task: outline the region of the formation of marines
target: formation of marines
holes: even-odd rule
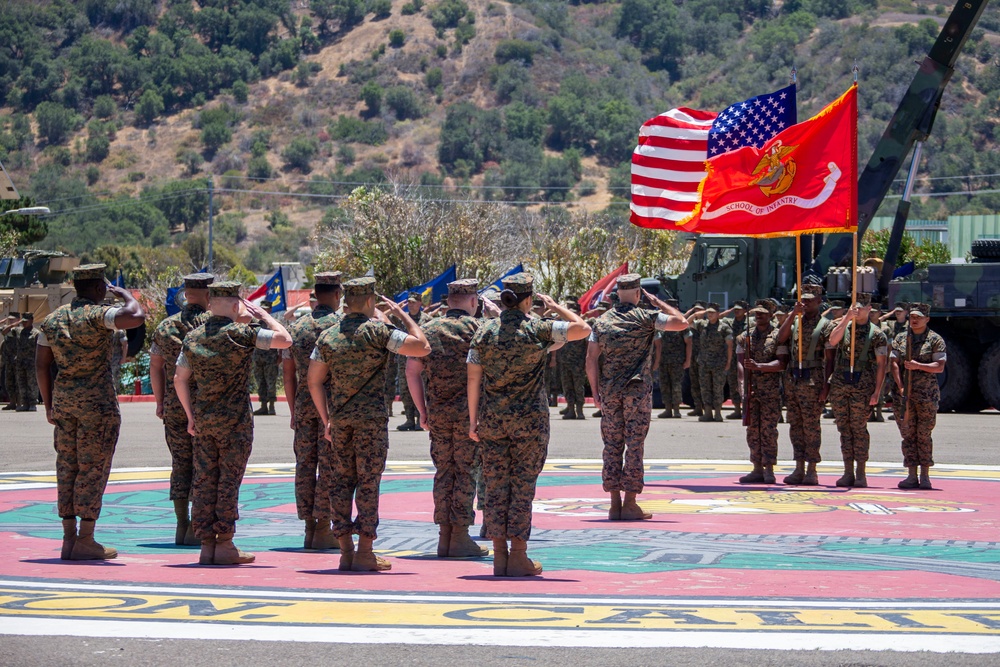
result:
[[[199,546],[201,565],[239,565],[256,558],[235,546],[239,490],[254,441],[250,381],[260,351],[280,358],[294,435],[296,512],[304,524],[304,549],[339,552],[341,570],[383,571],[392,564],[373,552],[379,524],[379,490],[388,452],[387,378],[402,375],[407,430],[428,430],[435,473],[433,495],[439,558],[485,557],[489,552],[469,537],[477,506],[484,511],[484,536],[492,539],[495,576],[540,575],[543,565],[527,557],[535,486],[547,455],[552,391],[566,395],[565,419],[583,419],[585,381],[589,381],[604,443],[602,485],[610,496],[609,521],[641,521],[652,517],[637,502],[644,485],[643,449],[651,420],[655,371],[665,407],[660,418],[680,418],[681,378],[688,371],[699,421],[720,421],[726,384],[745,430],[753,470],[739,479],[742,484],[774,484],[782,394],[787,403],[795,470],[782,481],[790,485],[818,485],[821,410],[829,398],[840,435],[844,472],[836,486],[863,488],[870,444],[867,423],[883,395],[887,376],[908,475],[898,487],[929,489],[933,430],[939,397],[935,375],[945,370],[945,341],[929,328],[929,305],[908,303],[899,330],[880,326],[867,294],[840,312],[822,309],[822,286],[807,280],[795,305],[783,318],[774,301],[738,302],[727,311],[715,303],[695,303],[688,312],[643,290],[638,273],[618,276],[614,301],[582,314],[579,303],[562,304],[535,291],[533,276],[523,273],[503,278],[503,292],[484,299],[474,278],[449,282],[445,306],[426,313],[416,293],[405,308],[378,294],[374,277],[343,281],[340,272],[315,273],[314,306],[287,328],[265,309],[241,298],[239,282],[217,282],[206,272],[184,277],[186,306],[155,328],[151,351],[151,381],[172,462],[170,493],[176,516],[175,544]],[[74,271],[75,299],[52,313],[35,330],[30,318],[5,322],[3,340],[32,340],[36,384],[55,435],[58,511],[65,529],[61,557],[68,560],[110,559],[118,553],[93,539],[121,422],[109,362],[120,331],[142,325],[146,315],[129,291],[107,285],[103,265],[85,265]],[[272,394],[260,394],[264,413],[272,412]],[[122,305],[104,304],[109,291]]]

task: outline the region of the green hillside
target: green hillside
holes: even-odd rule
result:
[[[860,161],[864,163],[952,6],[899,0],[626,0],[615,2],[452,0],[37,0],[0,2],[0,158],[23,195],[60,213],[45,219],[48,234],[23,234],[19,242],[71,252],[152,275],[166,265],[201,266],[212,177],[217,259],[226,266],[263,272],[276,260],[310,260],[317,250],[316,231],[336,227],[344,214],[337,203],[360,184],[388,184],[407,199],[498,201],[550,215],[557,209],[596,216],[612,226],[627,218],[628,162],[642,121],[675,105],[713,110],[787,84],[792,68],[798,69],[800,119],[817,111],[849,87],[855,61],[860,69]],[[1000,3],[988,7],[960,59],[925,152],[918,192],[968,194],[920,198],[911,217],[937,220],[951,214],[1000,212],[1000,195],[987,193],[1000,176],[997,123],[1000,106]],[[880,212],[892,214],[892,200]]]

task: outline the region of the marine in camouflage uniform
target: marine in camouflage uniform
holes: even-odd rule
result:
[[[745,300],[736,300],[730,311],[733,317],[727,317],[722,320],[730,327],[734,340],[747,329],[748,323],[747,314],[748,304]],[[726,419],[742,419],[742,400],[738,378],[737,363],[731,363],[726,379],[726,383],[729,389],[729,393],[735,411],[727,415]]]
[[[255,349],[253,355],[253,372],[257,387],[260,406],[253,414],[258,415],[276,415],[275,407],[277,382],[282,355],[277,349]],[[271,301],[262,301],[261,306],[267,313],[271,313]]]
[[[17,351],[17,336],[20,329],[20,312],[11,312],[4,326],[2,348],[0,348],[4,380],[4,387],[8,396],[8,405],[3,408],[4,411],[15,410],[18,406],[19,397],[17,385],[16,357]]]
[[[656,363],[662,400],[665,408],[658,418],[681,418],[680,406],[682,401],[682,386],[685,369],[690,366],[693,353],[692,332],[688,329],[684,331],[659,331],[656,345],[659,355]],[[675,300],[667,300],[667,304],[677,308],[679,303]]]
[[[416,407],[408,386],[406,375],[407,357],[400,355],[395,355],[395,386],[401,401],[405,418],[404,423],[396,427],[398,431],[424,431],[418,421],[418,415]],[[423,325],[431,319],[422,309],[423,303],[421,294],[417,292],[410,292],[407,301],[407,309],[411,319],[419,325]],[[393,324],[398,327],[402,327],[402,322],[393,319]]]
[[[639,274],[625,274],[617,278],[619,302],[595,322],[590,336],[587,361],[588,375],[595,390],[595,402],[602,406],[601,433],[604,444],[602,476],[603,490],[611,494],[610,520],[640,520],[653,518],[651,514],[643,511],[636,501],[636,495],[642,491],[644,484],[643,451],[651,416],[652,400],[651,351],[657,331],[687,329],[687,323],[679,311],[654,297],[651,301],[661,312],[655,313],[639,305],[641,286]],[[597,360],[602,353],[604,357],[603,368],[599,369]]]
[[[555,321],[529,315],[527,311],[533,294],[533,276],[521,273],[503,278],[502,302],[507,309],[498,318],[485,321],[471,341],[468,359],[468,401],[470,413],[470,438],[481,442],[487,498],[484,516],[488,534],[494,544],[494,576],[528,576],[541,574],[542,565],[527,558],[527,544],[531,531],[532,504],[537,480],[546,457],[550,426],[548,404],[544,379],[550,348],[560,343],[583,338],[590,330],[579,316],[554,302],[550,297],[539,295],[546,307],[558,313],[564,321]]]
[[[36,376],[36,345],[39,332],[34,326],[34,317],[31,312],[22,313],[21,326],[16,339],[16,354],[15,365],[19,398],[17,411],[37,411],[38,387]]]
[[[788,360],[788,349],[778,342],[778,330],[771,323],[772,311],[767,301],[760,300],[750,312],[756,325],[739,336],[736,344],[738,373],[745,385],[744,422],[753,471],[738,479],[742,484],[775,483],[773,467],[777,462],[778,440],[777,424],[780,417],[779,395],[781,374]]]
[[[882,331],[868,321],[870,298],[869,294],[859,294],[857,302],[831,332],[828,348],[827,370],[831,373],[830,401],[840,436],[845,474],[835,483],[840,487],[867,488],[866,463],[869,457],[870,439],[867,425],[871,407],[877,402],[886,369],[888,343]],[[851,376],[851,340],[853,336],[854,342],[854,374]],[[861,325],[854,322],[855,317]]]
[[[480,557],[489,554],[469,538],[469,527],[475,522],[474,499],[477,483],[472,469],[479,456],[480,445],[469,437],[467,357],[472,339],[480,325],[480,320],[476,318],[478,283],[475,279],[464,279],[448,283],[449,308],[443,316],[433,318],[421,326],[431,348],[430,355],[422,359],[409,359],[407,377],[421,421],[429,426],[430,434],[430,454],[436,470],[433,484],[434,522],[440,526],[437,553],[439,557]]]
[[[324,425],[313,403],[307,380],[310,358],[320,335],[340,320],[339,309],[342,290],[340,272],[319,272],[314,275],[316,293],[318,301],[312,311],[300,317],[288,328],[294,344],[283,352],[285,385],[292,415],[291,424],[294,431],[293,449],[296,461],[295,490],[297,517],[305,522],[304,548],[319,550],[339,549],[338,541],[332,530],[332,510],[330,504],[330,491],[332,483],[331,442],[324,437]]]
[[[194,546],[202,543],[196,536],[188,514],[193,474],[193,438],[189,432],[187,415],[177,396],[174,381],[177,360],[186,334],[207,322],[208,287],[214,280],[214,276],[206,272],[184,276],[185,297],[188,301],[179,312],[164,319],[155,329],[150,354],[150,371],[152,388],[157,402],[157,414],[163,421],[166,443],[171,456],[171,468],[169,496],[173,503],[177,521],[174,544]],[[193,382],[190,389],[192,396],[198,392]]]
[[[731,327],[719,318],[719,303],[709,303],[705,310],[697,312],[688,317],[692,327],[699,339],[698,368],[704,415],[700,416],[698,421],[722,421],[721,407],[724,400],[724,388],[733,357],[733,337]]]
[[[185,336],[175,370],[175,386],[178,397],[188,417],[188,430],[193,436],[193,472],[191,521],[202,546],[199,563],[205,565],[227,565],[251,563],[255,557],[238,549],[233,543],[238,513],[239,490],[252,448],[253,424],[249,391],[249,377],[253,366],[254,350],[285,349],[292,343],[287,331],[263,309],[239,298],[240,283],[235,282],[218,282],[209,286],[210,318]],[[192,396],[190,386],[192,379],[198,391]],[[249,323],[250,317],[258,318],[259,322]]]
[[[829,390],[828,377],[825,370],[825,350],[834,324],[820,314],[822,295],[822,285],[803,284],[801,299],[779,330],[779,342],[788,346],[790,360],[784,382],[790,437],[796,469],[783,480],[786,485],[818,485],[817,465],[821,460],[821,415]],[[802,352],[801,371],[799,364],[800,326],[801,328]]]
[[[687,415],[701,417],[705,415],[701,382],[700,363],[701,336],[699,328],[691,326],[690,330],[692,335],[692,360],[688,369],[689,385],[692,397],[693,409]],[[706,302],[696,301],[690,313],[702,310],[706,307]]]
[[[908,323],[909,303],[897,303],[897,307],[891,311],[882,316],[881,328],[890,344],[894,341],[897,336],[908,331]],[[886,387],[881,398],[883,402],[888,393],[893,400],[895,400],[897,393],[894,388],[894,383],[890,382],[886,382]],[[895,420],[897,409],[901,415],[902,413],[901,403],[897,405],[894,401],[892,407],[893,413],[888,419]]]
[[[74,271],[75,298],[69,304],[60,306],[43,320],[37,343],[37,379],[45,406],[47,419],[54,427],[54,442],[56,453],[57,505],[64,529],[61,558],[71,560],[101,560],[117,557],[117,551],[97,543],[93,536],[110,470],[121,422],[116,393],[111,381],[110,350],[115,329],[141,325],[146,317],[142,308],[127,290],[116,287],[107,287],[103,264],[82,265]],[[124,306],[100,305],[108,290],[125,301]],[[59,368],[54,384],[50,373],[53,363]],[[76,517],[80,517],[79,534],[76,525]]]
[[[308,382],[314,405],[325,425],[325,437],[331,439],[331,457],[332,477],[330,497],[333,530],[341,549],[340,569],[360,571],[389,570],[392,564],[374,555],[372,547],[379,523],[379,488],[388,450],[388,417],[384,407],[384,379],[391,351],[421,357],[430,351],[420,328],[396,303],[388,303],[391,314],[406,325],[408,333],[395,329],[388,318],[372,319],[376,312],[374,278],[364,277],[342,283],[348,307],[340,320],[321,334],[311,355]],[[355,532],[360,536],[356,554],[352,536]],[[357,518],[352,520],[352,502],[357,508]]]
[[[941,336],[928,328],[930,305],[925,303],[909,304],[910,329],[896,336],[892,343],[891,359],[894,382],[894,405],[900,405],[896,421],[902,438],[903,465],[908,469],[908,477],[897,485],[903,489],[932,489],[928,469],[934,465],[932,432],[935,425],[940,395],[936,374],[943,371],[947,361],[946,343]]]
[[[583,410],[585,400],[586,380],[586,370],[587,340],[581,340],[566,343],[556,354],[561,377],[561,384],[567,404],[563,419],[586,419]],[[566,306],[575,313],[580,315],[580,307],[577,302],[572,301]]]

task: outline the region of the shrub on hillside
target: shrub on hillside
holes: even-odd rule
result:
[[[162,96],[156,90],[148,89],[143,92],[135,107],[135,117],[138,125],[143,126],[149,126],[157,117],[163,113],[165,106]]]
[[[399,120],[416,119],[422,117],[422,111],[419,98],[413,90],[405,86],[395,86],[387,90],[385,94],[385,103],[395,114]]]
[[[62,144],[78,126],[79,118],[73,111],[55,102],[43,102],[35,109],[35,119],[38,125],[39,134],[50,144]]]
[[[292,169],[296,169],[303,173],[310,173],[312,160],[316,157],[319,148],[317,143],[314,139],[307,137],[297,137],[290,142],[282,152],[282,157],[286,167]]]

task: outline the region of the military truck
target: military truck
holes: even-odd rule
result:
[[[910,152],[914,150],[906,187],[897,211],[878,282],[877,297],[888,298],[890,307],[898,302],[924,300],[932,304],[932,328],[946,338],[950,355],[946,372],[938,376],[942,391],[941,410],[977,411],[988,405],[1000,408],[1000,248],[1000,240],[980,240],[973,250],[976,261],[968,265],[934,265],[907,280],[891,282],[908,214],[910,194],[922,144],[930,134],[943,92],[953,73],[956,59],[988,2],[959,0],[906,92],[858,180],[858,239],[862,237]],[[774,298],[789,301],[796,278],[796,242],[800,242],[803,266],[823,277],[831,267],[850,267],[852,260],[852,235],[831,234],[772,239],[720,236],[691,236],[692,254],[683,274],[661,277],[660,282],[688,308],[694,300],[715,301],[727,307],[736,299]],[[845,298],[848,293],[827,291],[828,298]]]
[[[37,322],[60,306],[70,301],[74,293],[73,286],[67,283],[68,273],[79,265],[79,259],[60,252],[54,252],[27,250],[17,257],[8,257],[0,259],[0,317],[5,317],[10,312],[33,312]]]

